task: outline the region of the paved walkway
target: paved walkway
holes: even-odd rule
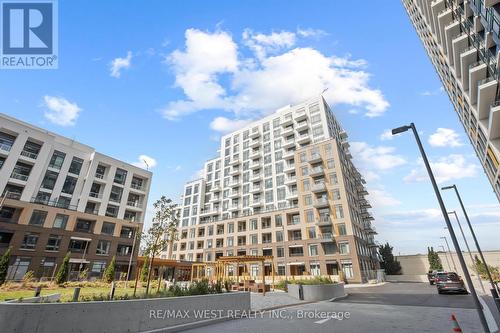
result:
[[[278,291],[270,291],[272,292],[267,292],[265,296],[259,293],[251,293],[251,310],[260,310],[278,307],[300,303],[304,302],[296,299],[296,298],[289,296],[286,292]]]

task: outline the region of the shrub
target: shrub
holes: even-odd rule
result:
[[[8,270],[9,263],[10,259],[11,250],[10,246],[5,253],[0,257],[0,285],[1,285],[5,282]]]
[[[312,279],[308,279],[292,280],[287,282],[291,284],[310,285],[322,285],[329,284],[333,284],[337,283],[328,276],[325,277],[316,277]]]
[[[59,285],[67,281],[68,277],[69,264],[70,256],[70,252],[67,252],[66,256],[65,256],[61,265],[59,268],[57,273],[55,277],[55,282]]]
[[[103,278],[106,282],[110,283],[114,280],[115,276],[115,261],[116,259],[114,255],[110,263],[106,268]]]

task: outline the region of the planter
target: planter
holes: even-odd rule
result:
[[[63,327],[65,333],[91,333],[102,332],[111,333],[160,331],[165,330],[170,332],[188,328],[213,320],[217,321],[231,319],[231,315],[237,312],[248,312],[250,308],[250,295],[247,291],[230,293],[195,296],[160,298],[116,301],[63,303],[0,303],[0,325],[2,333],[19,333],[23,332],[44,333],[60,332]],[[206,310],[214,312],[201,312]]]
[[[340,297],[345,296],[344,283],[337,283],[333,284],[311,285],[287,284],[288,292],[289,295],[297,299],[307,301],[315,301],[328,300]],[[302,293],[300,290],[302,287]]]

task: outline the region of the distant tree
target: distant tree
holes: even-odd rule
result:
[[[166,248],[167,245],[172,243],[177,237],[177,228],[179,220],[179,213],[176,204],[172,203],[172,200],[163,196],[153,204],[155,212],[152,222],[152,225],[144,235],[143,237],[144,245],[144,254],[149,260],[146,293],[148,295],[150,283],[153,263],[154,258],[159,255],[162,250]]]
[[[55,281],[57,284],[61,284],[67,281],[68,279],[69,264],[70,256],[71,252],[67,252],[66,256],[65,256],[61,265],[59,268],[57,273],[55,277]]]
[[[103,278],[106,282],[111,283],[113,280],[114,282],[116,265],[115,262],[115,257],[114,255],[110,263],[106,268],[104,273]]]
[[[386,244],[382,245],[379,246],[379,253],[382,259],[381,266],[385,271],[386,275],[396,275],[401,274],[401,266],[399,262],[394,258],[393,253],[393,247],[389,245],[388,241]]]
[[[10,259],[11,252],[11,248],[9,247],[5,253],[0,257],[0,285],[2,285],[5,281],[7,276],[9,263]]]
[[[441,261],[437,252],[434,251],[433,247],[428,248],[428,259],[430,270],[442,270],[443,268]]]
[[[482,278],[486,279],[488,276],[486,268],[486,264],[479,259],[477,255],[475,255],[474,260],[474,264],[473,268],[476,273]],[[497,267],[493,267],[495,266],[488,265],[488,268],[494,282],[500,282],[500,269]]]

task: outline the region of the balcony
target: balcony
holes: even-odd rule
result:
[[[26,150],[22,150],[21,154],[20,155],[28,158],[34,160],[36,160],[38,156],[38,153],[31,152]]]
[[[142,208],[142,202],[138,200],[130,200],[132,201],[127,201],[127,206],[138,208]]]
[[[293,150],[286,150],[285,152],[284,150],[282,157],[285,159],[290,159],[295,157],[295,152],[297,151]]]
[[[308,163],[313,164],[317,163],[322,162],[322,158],[320,154],[313,154],[307,159]]]
[[[309,134],[302,134],[304,135],[300,135],[297,139],[297,143],[301,144],[305,144],[311,142],[311,138]]]
[[[250,144],[248,145],[252,148],[257,148],[261,146],[261,141],[257,139],[256,140],[252,140]]]
[[[301,111],[297,111],[295,115],[295,119],[298,123],[299,122],[303,121],[307,119],[307,114],[305,110],[299,110]]]
[[[262,163],[260,159],[257,161],[252,161],[252,163],[250,165],[250,169],[254,170],[258,169],[262,167]]]
[[[261,180],[263,175],[262,173],[257,173],[259,174],[253,174],[251,177],[251,181],[256,182],[254,181],[259,181]]]
[[[254,186],[250,189],[250,193],[258,193],[262,192],[263,188],[262,186]]]
[[[347,135],[346,131],[343,130],[339,132],[339,137],[342,139],[347,139],[348,135]]]
[[[234,191],[229,194],[229,198],[235,198],[240,196],[241,194],[242,193],[238,191]]]
[[[296,177],[294,176],[289,176],[288,178],[287,176],[284,183],[288,185],[295,184],[296,182]]]
[[[322,243],[325,243],[334,242],[334,235],[331,233],[324,233],[318,236],[318,240]]]
[[[282,136],[286,138],[287,137],[295,133],[294,130],[293,126],[288,126],[290,127],[287,127],[283,130],[282,135]]]
[[[101,194],[98,192],[90,192],[89,195],[89,197],[98,199],[102,199],[102,194]]]
[[[294,200],[298,199],[298,191],[296,190],[290,190],[292,191],[288,191],[286,195],[286,199],[289,200]]]
[[[252,131],[249,136],[249,137],[253,139],[257,138],[261,136],[261,134],[259,130],[255,131]]]
[[[366,189],[363,185],[358,185],[357,188],[358,195],[368,195],[368,191]]]
[[[233,205],[229,206],[227,210],[231,212],[237,211],[241,209],[241,206],[237,205]]]
[[[370,239],[367,242],[367,246],[370,247],[377,247],[379,246],[378,242],[374,241],[376,240]]]
[[[293,119],[290,115],[290,117],[286,117],[281,124],[283,126],[281,127],[286,127],[293,124]]]
[[[309,127],[309,125],[307,121],[303,121],[299,123],[296,126],[297,133],[298,132],[300,132],[308,129]]]
[[[21,173],[19,173],[14,170],[11,175],[11,178],[23,181],[27,181],[29,177],[29,175]]]
[[[201,209],[200,212],[200,216],[209,216],[218,215],[222,212],[221,211],[220,209],[212,209],[209,208],[205,209]]]
[[[264,204],[263,200],[258,199],[253,201],[252,200],[251,206],[254,207],[260,207],[264,205]]]
[[[250,154],[250,158],[253,159],[258,159],[262,158],[262,153],[259,149],[258,151],[252,151]]]
[[[136,190],[140,191],[144,191],[145,190],[143,185],[139,184],[135,184],[133,182],[130,187],[132,187],[130,188]]]
[[[317,208],[324,208],[329,206],[329,201],[325,198],[319,198],[321,199],[316,199],[313,204],[314,207]]]
[[[212,196],[209,201],[210,202],[220,202],[221,199],[220,196]]]
[[[232,181],[229,185],[234,188],[235,187],[239,187],[241,183],[240,183],[239,179],[238,181]]]
[[[10,152],[11,148],[12,148],[12,144],[0,143],[0,150],[7,152]]]
[[[294,172],[296,171],[295,164],[290,163],[286,163],[283,169],[284,172],[287,173]]]
[[[288,149],[296,146],[296,143],[294,139],[290,140],[287,140],[287,141],[283,143],[282,148]]]
[[[237,165],[241,162],[240,161],[239,159],[232,159],[234,160],[230,161],[229,165]]]
[[[213,192],[219,192],[221,191],[221,187],[219,185],[215,185],[211,190]]]
[[[332,225],[332,221],[330,217],[331,216],[320,216],[320,217],[316,222],[316,226],[321,227],[330,226]]]
[[[239,175],[241,172],[239,168],[233,169],[235,168],[231,169],[230,173],[228,173],[232,176]]]
[[[309,170],[309,174],[311,177],[315,177],[324,175],[324,171],[322,167],[316,167]]]
[[[318,193],[327,191],[326,184],[323,182],[319,182],[321,183],[314,183],[311,188],[311,191],[315,193]]]

